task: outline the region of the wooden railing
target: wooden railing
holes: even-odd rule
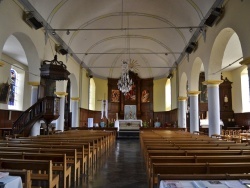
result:
[[[46,124],[48,124],[59,117],[59,97],[47,96],[45,97],[40,99],[33,105],[21,114],[19,118],[13,123],[13,127],[12,128],[13,134],[23,134],[24,136],[28,135],[34,123],[39,120],[44,120]]]

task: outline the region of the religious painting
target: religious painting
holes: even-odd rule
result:
[[[112,90],[111,93],[111,102],[119,102],[120,96],[120,91],[118,90]]]
[[[3,83],[1,84],[0,85],[0,103],[2,103],[7,104],[9,97],[10,89],[10,85],[7,83]]]
[[[132,85],[132,89],[125,95],[125,100],[128,101],[136,101],[136,86],[134,85]]]
[[[142,91],[141,100],[142,103],[145,103],[150,102],[149,97],[149,91],[145,89],[145,90]]]
[[[202,84],[203,83],[200,83],[199,90],[201,91],[200,96],[200,102],[203,103],[207,103],[208,101],[207,86]]]
[[[203,103],[207,103],[208,101],[208,99],[207,86],[202,84],[205,80],[205,73],[203,72],[201,72],[199,78],[199,89],[201,92],[199,96],[200,98],[200,102]]]
[[[125,105],[124,107],[124,111],[125,115],[124,113],[124,119],[126,120],[133,119],[137,119],[136,110],[136,105]]]

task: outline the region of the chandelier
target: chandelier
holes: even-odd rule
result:
[[[127,61],[123,61],[122,64],[122,74],[119,80],[118,81],[117,86],[118,84],[118,88],[125,96],[132,88],[133,83],[132,79],[129,78],[129,70]]]

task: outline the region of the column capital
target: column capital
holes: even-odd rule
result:
[[[55,92],[53,93],[57,95],[57,97],[64,97],[68,95],[68,93],[66,92]]]
[[[200,94],[202,92],[200,91],[188,91],[188,95],[191,96],[196,96]]]
[[[0,62],[0,67],[2,67],[5,63],[1,61]]]
[[[250,64],[250,57],[246,57],[248,58],[244,58],[242,61],[238,62],[242,65],[246,65],[249,66]]]
[[[188,98],[189,97],[179,96],[178,99],[180,101],[186,101]]]
[[[207,80],[201,83],[204,85],[212,85],[216,86],[221,84],[223,81],[224,80]]]
[[[75,101],[79,101],[80,99],[80,97],[72,97],[71,100]]]
[[[28,82],[29,85],[34,86],[39,86],[40,84],[40,82]]]

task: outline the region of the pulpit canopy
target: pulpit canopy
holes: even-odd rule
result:
[[[42,78],[54,80],[68,80],[68,77],[70,73],[67,69],[66,65],[64,65],[62,61],[58,61],[57,59],[57,55],[55,55],[53,60],[49,61],[48,60],[44,60],[42,64],[40,69],[41,73],[40,74]]]

